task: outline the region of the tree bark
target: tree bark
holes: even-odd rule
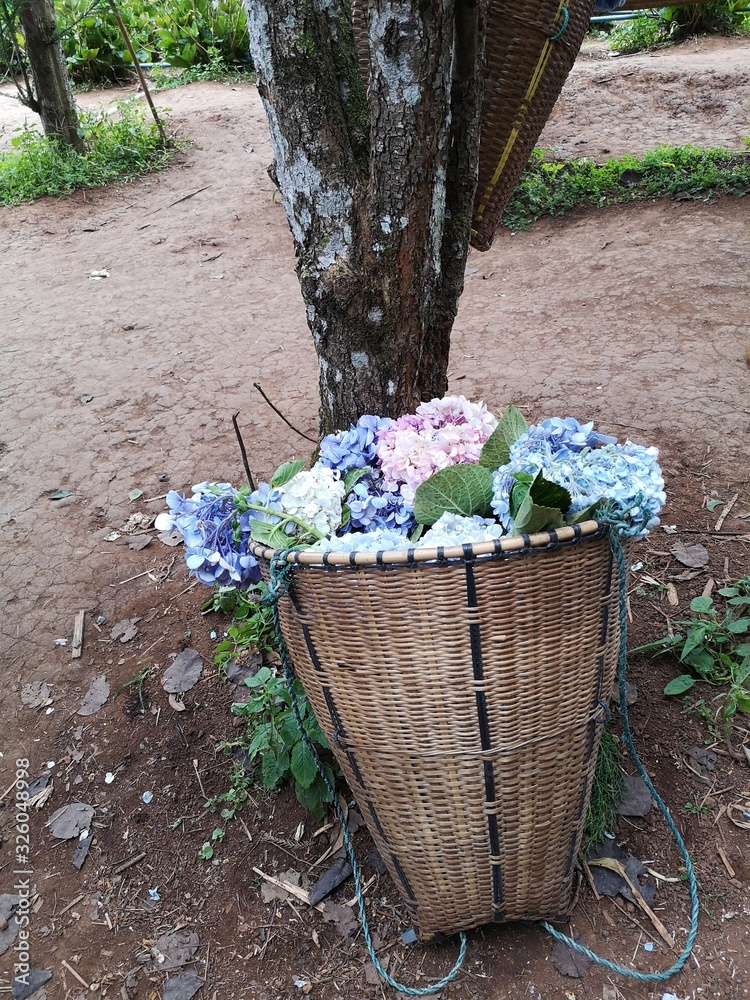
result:
[[[365,412],[397,416],[446,391],[450,336],[463,284],[477,171],[483,74],[484,0],[370,0],[366,15],[367,38],[356,38],[348,0],[247,0],[252,54],[274,146],[276,174],[294,241],[300,285],[320,365],[320,433],[347,426]],[[369,58],[367,90],[357,58],[357,41]]]
[[[34,96],[45,134],[56,137],[65,144],[82,153],[85,145],[79,131],[78,117],[57,28],[53,0],[24,0],[19,7],[19,16],[25,39],[27,56],[31,71],[35,92]]]

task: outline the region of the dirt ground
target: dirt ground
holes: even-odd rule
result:
[[[290,234],[266,171],[272,154],[255,88],[201,83],[159,96],[191,148],[166,172],[117,188],[0,211],[2,565],[0,823],[0,894],[18,892],[14,783],[17,759],[32,778],[47,775],[48,798],[31,811],[30,852],[30,965],[53,973],[38,997],[60,1000],[94,994],[125,1000],[188,997],[186,969],[204,983],[198,998],[373,998],[397,995],[374,981],[360,933],[296,900],[273,900],[254,869],[315,879],[329,836],[287,793],[255,794],[238,820],[226,824],[203,808],[206,798],[228,788],[228,762],[216,747],[237,734],[229,708],[238,693],[216,675],[212,649],[229,623],[200,609],[209,592],[189,579],[179,549],[164,545],[149,526],[167,492],[206,479],[244,481],[230,417],[236,410],[257,478],[309,447],[270,410],[252,386],[257,381],[298,429],[313,435],[317,416],[316,363],[297,286]],[[539,222],[529,232],[501,233],[490,253],[472,253],[452,347],[451,388],[500,412],[512,400],[531,418],[573,414],[615,434],[660,446],[669,496],[663,524],[677,526],[674,537],[658,529],[639,549],[631,599],[631,646],[657,637],[703,591],[750,573],[750,388],[747,265],[750,198],[640,204]],[[692,851],[700,883],[701,923],[693,955],[683,972],[665,984],[641,985],[595,968],[578,981],[555,971],[548,935],[535,926],[490,927],[469,934],[467,963],[445,998],[742,998],[750,992],[750,833],[733,821],[750,811],[750,770],[714,740],[698,709],[661,695],[675,664],[634,656],[630,673],[639,693],[631,714],[638,746]],[[592,158],[684,142],[739,148],[750,131],[750,44],[713,38],[647,56],[603,60],[597,48],[578,62],[539,144]],[[668,967],[676,957],[633,905],[594,896],[584,885],[570,926],[603,956],[643,971]],[[456,957],[456,943],[402,945],[406,915],[389,880],[365,864],[371,920],[394,975],[420,987],[443,976]],[[680,857],[653,811],[647,818],[618,821],[617,841],[663,876],[679,876]],[[45,825],[55,810],[72,801],[94,806],[91,849],[79,872],[72,864],[74,841],[56,840]],[[192,647],[204,658],[203,677],[176,712],[158,681],[172,656]],[[690,909],[685,884],[659,880],[655,909],[682,948]],[[173,932],[194,933],[181,972],[154,958],[155,941]],[[710,563],[693,576],[669,554],[675,540],[705,544]],[[112,695],[93,715],[76,714],[93,679],[105,675]],[[710,745],[718,756],[715,771],[701,772],[687,750]],[[198,850],[219,824],[227,831],[212,860],[198,859]],[[22,703],[23,686],[36,681],[50,686],[36,709]],[[83,655],[72,658],[74,620],[84,611]],[[9,990],[13,947],[0,958],[0,989]],[[1,100],[0,116],[10,130],[12,101]],[[334,897],[342,905],[354,896],[350,881]],[[679,605],[667,602],[665,584],[673,582]],[[367,834],[358,832],[357,849],[367,857]],[[738,723],[736,746],[749,735]]]

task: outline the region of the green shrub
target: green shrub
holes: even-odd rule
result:
[[[173,144],[165,147],[157,128],[136,100],[118,104],[117,114],[82,112],[80,118],[87,150],[83,155],[27,127],[11,140],[13,151],[0,154],[0,204],[7,205],[35,199],[47,195],[65,195],[78,188],[91,188],[163,168],[176,148]]]
[[[744,34],[750,32],[750,17],[744,10],[748,5],[747,0],[722,0],[718,2],[665,7],[654,13],[614,24],[609,34],[609,43],[612,50],[622,54],[628,54],[644,50],[666,41],[676,41],[691,35],[718,32],[729,34]]]
[[[531,222],[545,215],[560,216],[583,204],[607,205],[659,197],[704,198],[717,192],[741,196],[750,192],[750,155],[714,148],[683,147],[660,147],[639,157],[629,156],[609,160],[600,165],[588,160],[548,160],[540,150],[535,151],[506,209],[504,224],[511,229],[526,229]]]
[[[166,62],[177,68],[212,67],[212,76],[216,78],[220,67],[229,70],[249,64],[249,42],[243,0],[172,0],[155,5],[147,0],[119,0],[117,7],[139,60],[146,63]],[[77,83],[101,84],[125,79],[133,73],[133,64],[108,0],[54,0],[60,38],[71,77]],[[17,65],[13,52],[14,38],[23,49],[23,39],[17,24],[17,7],[22,0],[0,0],[0,74]]]

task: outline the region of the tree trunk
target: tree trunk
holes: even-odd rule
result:
[[[483,68],[484,0],[372,0],[366,15],[367,37],[356,39],[348,0],[316,0],[304,5],[292,0],[247,0],[252,54],[274,144],[276,174],[294,240],[300,284],[320,364],[320,433],[347,426],[365,412],[394,416],[414,409],[420,401],[446,392],[450,335],[463,285],[477,170]],[[357,40],[369,55],[369,88],[365,87],[357,56]]]
[[[45,134],[57,137],[61,141],[79,152],[83,152],[84,144],[79,132],[79,122],[57,28],[53,0],[24,0],[19,7],[19,16],[26,43],[26,52],[34,84],[35,97]]]

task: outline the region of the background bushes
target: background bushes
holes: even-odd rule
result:
[[[220,64],[229,69],[247,65],[249,44],[244,9],[241,0],[170,0],[157,4],[143,0],[119,0],[117,6],[140,60],[146,63],[166,62],[176,67],[185,68]],[[132,63],[107,0],[54,0],[62,46],[72,79],[77,83],[105,83],[128,77],[132,70]],[[6,72],[11,62],[11,35],[7,26],[12,9],[21,0],[0,0],[0,8],[5,8],[6,14],[0,11],[0,73]],[[17,40],[22,44],[22,38],[16,29]]]

